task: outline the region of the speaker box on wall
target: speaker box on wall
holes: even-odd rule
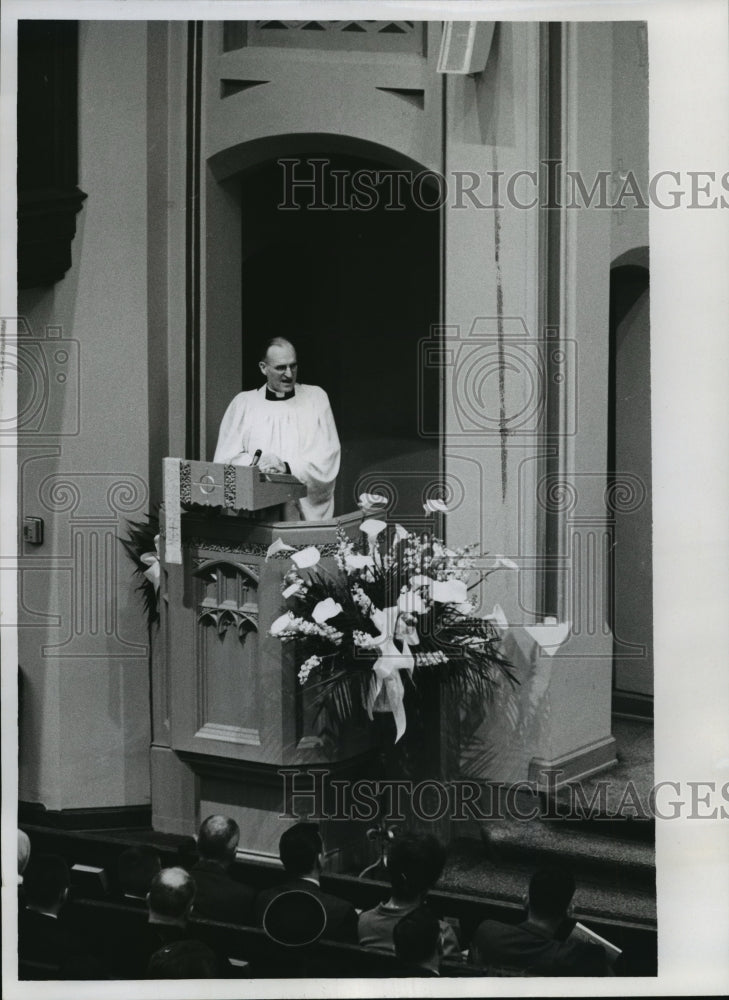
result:
[[[496,22],[474,21],[447,21],[445,25],[441,43],[437,69],[438,73],[471,74],[482,72],[486,66],[493,38]]]

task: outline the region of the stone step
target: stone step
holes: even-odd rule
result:
[[[564,844],[559,853],[538,851],[534,843],[522,842],[518,850],[512,850],[504,843],[498,854],[485,843],[468,838],[453,841],[449,848],[447,865],[439,882],[439,888],[462,893],[484,894],[511,902],[520,902],[525,896],[531,875],[540,865],[558,862],[568,865],[574,873],[577,885],[574,900],[576,916],[585,918],[596,917],[656,926],[655,877],[649,871],[647,855],[643,859],[644,865],[620,867],[616,854],[612,864],[585,866],[583,851],[567,854]],[[606,845],[594,844],[597,851]]]
[[[648,887],[655,885],[655,853],[653,844],[639,839],[618,837],[595,832],[597,819],[586,828],[557,819],[538,819],[523,821],[508,818],[481,824],[481,839],[488,856],[494,860],[516,860],[530,863],[534,866],[562,863],[569,865],[577,878],[586,873],[623,885],[637,885]]]

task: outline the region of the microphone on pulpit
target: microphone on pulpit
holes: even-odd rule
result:
[[[262,453],[262,451],[260,448],[255,451],[251,464],[253,466],[257,465]]]

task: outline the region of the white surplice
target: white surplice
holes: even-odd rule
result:
[[[263,453],[273,453],[288,464],[292,473],[307,486],[307,495],[297,502],[304,520],[321,520],[333,517],[334,501],[333,494],[340,463],[340,444],[328,397],[324,390],[316,386],[296,384],[294,397],[275,401],[266,399],[266,386],[237,394],[228,407],[221,423],[214,463],[249,464],[258,448]]]

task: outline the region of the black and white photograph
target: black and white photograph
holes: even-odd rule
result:
[[[724,995],[729,989],[729,451],[729,2],[422,2],[7,0],[2,15],[0,354],[0,651],[2,655],[3,990],[8,998]]]

